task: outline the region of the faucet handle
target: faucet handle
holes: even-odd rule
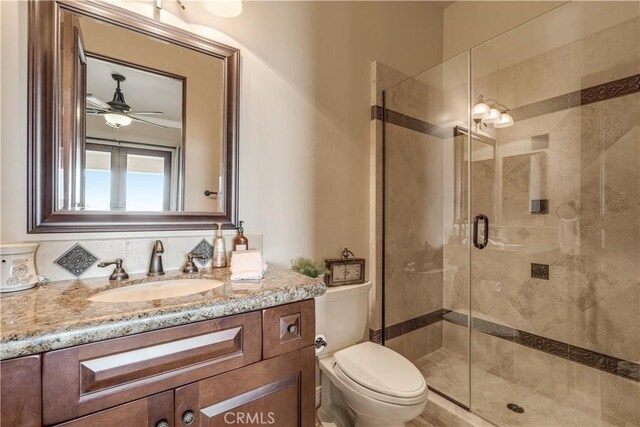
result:
[[[98,267],[102,268],[106,267],[110,265],[115,265],[116,266],[109,278],[110,281],[120,281],[125,280],[129,278],[129,276],[126,272],[122,266],[123,262],[122,258],[118,258],[113,261],[104,261],[98,264]]]
[[[198,269],[196,265],[193,261],[195,259],[205,259],[206,255],[189,253],[187,256],[188,260],[184,268],[183,269],[183,273],[191,274],[192,273],[197,273]]]

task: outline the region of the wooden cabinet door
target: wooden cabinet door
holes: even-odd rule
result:
[[[118,426],[123,427],[127,426],[134,427],[174,427],[174,421],[173,416],[174,410],[174,395],[173,391],[168,391],[147,398],[138,400],[128,403],[83,417],[58,425],[66,427],[113,427]]]
[[[261,357],[261,313],[254,312],[185,325],[48,352],[43,356],[43,421],[47,425],[60,423],[184,385],[259,361]]]
[[[277,356],[302,348],[313,345],[315,340],[315,299],[298,302],[274,307],[263,310],[263,358],[266,359]]]
[[[0,403],[1,407],[0,426],[5,427],[13,427],[20,426],[24,427],[41,426],[42,421],[41,402],[41,367],[39,354],[4,361],[0,362]]]
[[[315,425],[314,361],[315,357],[314,347],[307,347],[302,349],[204,380],[176,389],[175,399],[175,418],[177,427],[190,426],[212,427],[238,425],[248,426],[311,427]]]

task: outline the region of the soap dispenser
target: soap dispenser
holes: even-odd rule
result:
[[[223,235],[222,224],[217,222],[217,227],[216,236],[213,243],[213,248],[212,267],[219,268],[226,267],[227,263],[226,256],[226,250],[225,241]]]
[[[239,226],[237,230],[237,234],[234,238],[232,247],[233,251],[243,251],[248,250],[248,238],[244,236],[244,231],[243,227],[244,221],[239,221]]]

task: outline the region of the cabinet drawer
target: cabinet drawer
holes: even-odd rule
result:
[[[315,337],[315,301],[312,299],[304,301],[275,307],[263,310],[263,358],[269,358],[284,354],[313,344]]]
[[[223,427],[234,425],[268,425],[280,427],[313,427],[315,423],[315,352],[313,346],[298,350],[185,386],[175,390],[175,417],[176,427],[198,426]]]
[[[147,427],[174,426],[174,395],[173,391],[168,391],[148,398],[138,400],[67,422],[57,425],[60,427],[102,427],[125,426]]]
[[[261,360],[261,316],[259,311],[245,314],[191,324],[49,352],[43,356],[43,411],[45,424],[54,424],[157,393],[252,363]]]

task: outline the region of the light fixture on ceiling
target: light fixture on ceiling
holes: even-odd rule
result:
[[[514,122],[513,118],[509,113],[508,115],[509,108],[506,106],[493,99],[484,100],[483,95],[480,95],[477,102],[473,107],[471,112],[472,118],[476,125],[476,131],[482,125],[493,124],[493,128],[504,128],[512,126]]]
[[[116,113],[107,113],[103,115],[106,121],[107,125],[108,125],[117,129],[123,126],[129,126],[132,122],[132,118],[124,114]]]
[[[239,16],[242,12],[243,9],[242,0],[200,0],[204,8],[210,12],[216,15],[229,18]],[[162,0],[155,0],[156,8],[162,9]],[[180,0],[175,0],[184,11],[186,8],[184,3]]]

